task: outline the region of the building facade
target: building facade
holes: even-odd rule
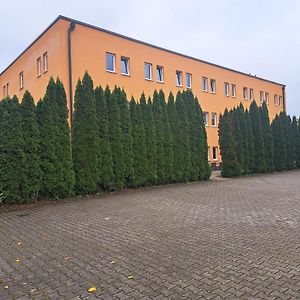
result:
[[[286,109],[285,85],[257,77],[168,50],[118,34],[75,20],[60,15],[27,49],[0,74],[0,88],[2,88],[2,97],[17,95],[20,100],[25,90],[29,90],[37,102],[44,94],[46,87],[51,76],[60,78],[64,85],[67,92],[69,112],[73,110],[73,98],[77,80],[83,76],[84,72],[88,71],[92,78],[95,86],[100,85],[104,86],[109,85],[112,89],[116,84],[126,91],[128,98],[132,96],[138,99],[143,91],[146,96],[151,96],[155,90],[163,90],[167,96],[171,90],[175,96],[178,90],[191,89],[198,98],[203,110],[208,139],[209,153],[208,157],[211,162],[218,164],[220,160],[218,141],[218,118],[225,108],[232,108],[242,103],[247,109],[253,99],[259,104],[265,101],[268,105],[271,120],[278,114]]]

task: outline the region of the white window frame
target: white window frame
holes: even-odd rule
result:
[[[121,69],[121,75],[129,76],[130,74],[130,59],[127,57],[123,56],[122,55],[120,59],[121,63],[121,67],[120,65]],[[122,72],[122,62],[125,61],[126,61],[127,67],[127,73]]]
[[[206,77],[202,77],[202,91],[207,92],[208,90],[208,78]]]
[[[183,72],[178,70],[176,70],[176,75],[175,73],[176,77],[176,86],[181,87],[183,86]]]
[[[19,85],[20,89],[23,89],[24,87],[24,73],[22,70],[19,74]]]
[[[251,101],[254,100],[254,93],[253,88],[249,88],[249,98]]]
[[[278,97],[275,93],[274,98],[274,105],[277,106],[278,106]]]
[[[228,82],[224,82],[224,95],[228,97],[229,95],[229,83]]]
[[[151,63],[145,62],[144,65],[144,76],[146,80],[152,81],[152,67],[153,67]],[[149,66],[149,73],[150,77],[148,79],[146,76],[146,65],[148,69]]]
[[[38,57],[37,60],[37,77],[40,77],[42,74],[42,61],[41,57]]]
[[[264,92],[262,91],[260,91],[260,102],[263,103],[264,99]]]
[[[279,106],[283,106],[283,97],[281,96],[279,96]]]
[[[46,51],[43,55],[43,71],[45,74],[48,70],[48,54]]]
[[[106,52],[106,71],[112,73],[116,73],[116,56],[115,54],[110,52]],[[113,70],[108,69],[108,63],[107,58],[108,60],[108,55],[110,55],[113,59]]]
[[[192,74],[190,73],[186,73],[186,86],[188,89],[192,89]],[[188,77],[190,79],[189,82],[190,80],[190,85],[188,85]]]
[[[203,112],[204,122],[205,127],[208,127],[209,125],[209,112]]]
[[[217,113],[211,113],[211,126],[213,127],[217,127]]]
[[[157,65],[156,68],[156,81],[160,83],[163,83],[164,81],[164,67],[160,65]]]
[[[247,100],[248,98],[248,88],[247,87],[243,87],[243,99]]]
[[[210,79],[210,91],[212,94],[216,94],[216,80],[214,79]]]
[[[269,93],[267,92],[265,92],[265,100],[266,104],[269,104]]]
[[[232,98],[236,98],[236,85],[235,84],[231,84],[231,96]]]
[[[213,161],[217,161],[218,159],[218,147],[216,146],[215,145],[212,149],[212,155]]]

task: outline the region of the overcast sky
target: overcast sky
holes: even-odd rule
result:
[[[286,84],[287,107],[288,113],[300,116],[300,0],[294,0],[190,0],[58,0],[45,0],[41,1],[25,0],[9,0],[3,6],[0,21],[0,73],[22,51],[60,14],[76,19],[166,48],[261,77]]]

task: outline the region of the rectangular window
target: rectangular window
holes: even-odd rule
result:
[[[214,79],[210,79],[210,89],[211,93],[216,93],[216,81]]]
[[[6,96],[9,97],[9,83],[7,83],[6,86]]]
[[[249,96],[250,100],[253,100],[254,99],[254,95],[253,90],[251,87],[249,90]]]
[[[188,88],[192,88],[192,74],[188,73],[186,73],[186,87]]]
[[[7,97],[6,96],[6,86],[4,84],[3,89],[3,98]]]
[[[182,72],[180,71],[176,71],[176,85],[178,86],[182,86]]]
[[[210,147],[208,147],[208,161],[210,161]]]
[[[214,161],[218,160],[218,147],[213,147],[213,159]]]
[[[207,81],[208,81],[207,77],[202,77],[202,90],[206,92],[207,92]]]
[[[282,106],[283,105],[282,96],[279,96],[279,106]],[[8,95],[8,92],[7,93]]]
[[[274,105],[277,106],[278,106],[278,96],[276,95],[274,95]]]
[[[231,96],[235,98],[236,96],[236,85],[235,84],[231,84]]]
[[[207,112],[203,112],[204,124],[206,127],[209,126],[209,113]]]
[[[262,91],[260,91],[260,102],[262,103],[264,100],[264,92]]]
[[[211,118],[211,125],[214,127],[218,126],[217,125],[217,114],[216,113],[212,113]]]
[[[48,70],[48,56],[46,51],[43,55],[43,71],[45,74]]]
[[[248,92],[247,89],[248,91],[247,87],[243,87],[243,98],[246,99],[247,99],[248,95],[247,96]]]
[[[152,80],[152,64],[148,63],[145,63],[144,66],[145,79],[150,80]]]
[[[156,78],[157,82],[163,82],[164,78],[164,70],[162,66],[156,66]]]
[[[20,89],[24,88],[24,76],[23,72],[24,71],[20,72],[19,77],[19,83]]]
[[[121,57],[121,74],[124,75],[129,75],[129,58],[125,57]]]
[[[41,58],[40,56],[37,60],[37,77],[40,77],[42,72],[42,65]]]
[[[224,83],[224,94],[225,96],[229,96],[229,83],[225,82]]]
[[[265,100],[268,105],[269,103],[269,93],[266,92],[265,95]]]
[[[109,72],[115,72],[115,54],[112,54],[107,52],[106,55],[106,70]]]

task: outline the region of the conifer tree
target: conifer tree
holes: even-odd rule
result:
[[[110,145],[112,152],[112,158],[114,178],[114,183],[112,187],[113,190],[118,190],[123,188],[125,183],[125,169],[124,156],[121,123],[120,109],[117,101],[118,97],[118,93],[115,89],[113,93],[111,93],[108,86],[107,86],[105,90],[105,97],[107,105],[108,110],[109,122],[109,129]]]
[[[87,194],[96,192],[97,190],[99,179],[99,145],[99,132],[94,93],[92,78],[85,72],[82,82],[78,80],[75,93],[74,112],[72,134],[72,145],[74,165],[76,180],[75,188],[77,194]]]
[[[148,173],[147,180],[148,184],[152,184],[156,183],[157,179],[156,164],[156,140],[155,127],[153,118],[152,107],[151,99],[149,97],[148,102],[149,103],[146,103],[146,99],[144,93],[142,93],[140,100],[141,110],[144,127],[146,140],[147,160],[147,165]]]
[[[247,174],[250,172],[249,165],[249,136],[247,123],[246,118],[246,113],[242,104],[242,102],[239,107],[237,109],[240,123],[240,127],[243,145],[243,150],[244,158],[243,163],[244,161],[243,169],[243,173]]]
[[[297,159],[298,135],[298,127],[297,120],[295,116],[293,116],[291,126],[291,155],[292,167],[293,169],[297,167]]]
[[[23,144],[22,121],[20,112],[20,108],[18,102],[18,100],[14,95],[13,99],[7,98],[0,102],[0,180],[0,201],[7,204],[18,203],[22,203],[22,184],[24,177],[24,159]]]
[[[219,122],[219,139],[220,151],[222,158],[222,166],[221,175],[224,177],[230,177],[239,176],[241,172],[237,157],[236,150],[235,142],[231,126],[231,122],[229,113],[227,109],[225,109],[224,113]]]
[[[265,148],[265,152],[266,164],[267,172],[273,172],[274,168],[273,157],[274,156],[273,149],[273,137],[271,128],[270,123],[268,110],[267,105],[264,101],[262,105],[260,108],[260,114],[262,126],[263,136]]]
[[[298,120],[298,130],[297,145],[297,168],[300,168],[300,117]]]
[[[261,120],[258,107],[255,101],[253,101],[250,106],[250,111],[249,111],[252,129],[253,134],[254,138],[254,149],[255,157],[254,172],[261,173],[266,171],[265,149]]]
[[[256,172],[255,171],[255,156],[254,141],[254,137],[252,129],[249,111],[246,108],[245,113],[245,120],[247,137],[248,145],[248,168],[250,173]]]
[[[41,185],[41,171],[40,167],[39,146],[39,140],[40,138],[39,129],[36,116],[36,109],[33,98],[30,93],[26,90],[23,96],[22,102],[20,108],[22,125],[23,139],[24,167],[23,169],[24,173],[24,177],[21,185],[22,197],[25,202],[33,201],[38,199],[40,189]]]
[[[272,133],[273,133],[274,151],[274,167],[276,171],[281,171],[285,169],[286,165],[286,161],[287,151],[285,142],[284,131],[284,127],[282,123],[282,120],[277,114],[271,125]]]
[[[114,184],[114,179],[112,157],[112,153],[110,145],[109,132],[109,123],[107,107],[103,89],[100,86],[95,89],[95,95],[96,109],[98,121],[99,129],[100,148],[99,153],[99,184],[101,189],[106,190],[111,190]]]
[[[285,112],[281,112],[280,115],[281,120],[283,127],[284,133],[284,137],[286,148],[286,154],[285,165],[285,169],[290,170],[293,168],[292,157],[292,151],[291,132],[291,119]]]
[[[132,133],[133,144],[132,151],[133,162],[134,172],[134,177],[131,177],[130,185],[134,187],[147,185],[148,177],[147,150],[146,145],[146,140],[144,126],[142,118],[142,114],[140,105],[135,102],[134,98],[132,98],[130,104],[130,114]]]

